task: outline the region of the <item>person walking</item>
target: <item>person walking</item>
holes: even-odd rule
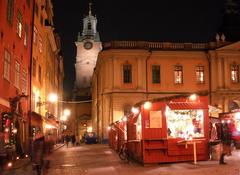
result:
[[[224,162],[224,157],[225,155],[230,156],[231,154],[231,145],[232,141],[230,128],[229,128],[227,123],[225,122],[223,123],[221,123],[220,128],[220,138],[222,143],[221,156],[220,154],[219,164],[226,164],[225,160]]]
[[[67,148],[71,139],[69,135],[66,135],[65,138]]]
[[[74,134],[71,136],[72,145],[75,146],[76,138]]]
[[[41,175],[42,169],[43,171],[44,158],[45,144],[45,140],[44,136],[39,136],[33,141],[32,160],[34,169],[36,169],[38,175]]]

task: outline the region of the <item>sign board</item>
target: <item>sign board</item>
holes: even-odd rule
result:
[[[162,128],[162,112],[160,111],[150,111],[150,128]]]

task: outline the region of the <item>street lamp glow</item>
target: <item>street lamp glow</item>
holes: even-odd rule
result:
[[[58,97],[55,93],[51,93],[50,95],[49,93],[48,100],[48,101],[52,103],[57,102],[58,98]]]
[[[144,103],[144,109],[150,109],[152,104],[150,104],[152,103],[148,101]]]
[[[69,109],[64,109],[63,113],[65,116],[69,116],[71,112],[70,111]]]
[[[67,120],[67,116],[66,115],[62,115],[64,116],[61,116],[60,120],[62,121],[66,121]]]

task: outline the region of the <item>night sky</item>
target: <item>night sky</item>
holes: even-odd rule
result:
[[[92,13],[97,16],[98,21],[97,28],[100,34],[101,41],[104,42],[114,40],[133,40],[183,42],[205,42],[213,39],[216,33],[219,29],[222,23],[224,7],[224,0],[141,0],[96,0],[91,2],[93,2]],[[74,84],[75,76],[75,69],[74,65],[76,61],[76,51],[75,42],[77,39],[78,32],[82,32],[82,18],[88,14],[88,0],[53,0],[54,10],[54,21],[56,32],[59,32],[62,42],[62,53],[64,57],[65,77],[64,86],[65,92],[65,97],[69,96]]]

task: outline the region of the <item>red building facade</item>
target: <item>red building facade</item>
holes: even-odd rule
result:
[[[29,97],[30,87],[30,68],[32,35],[33,13],[33,0],[5,0],[0,2],[0,62],[1,60],[0,69],[0,132],[4,133],[4,138],[5,144],[14,145],[20,149],[19,153],[27,151],[28,139],[28,113],[30,109]],[[15,128],[15,134],[13,131]]]

